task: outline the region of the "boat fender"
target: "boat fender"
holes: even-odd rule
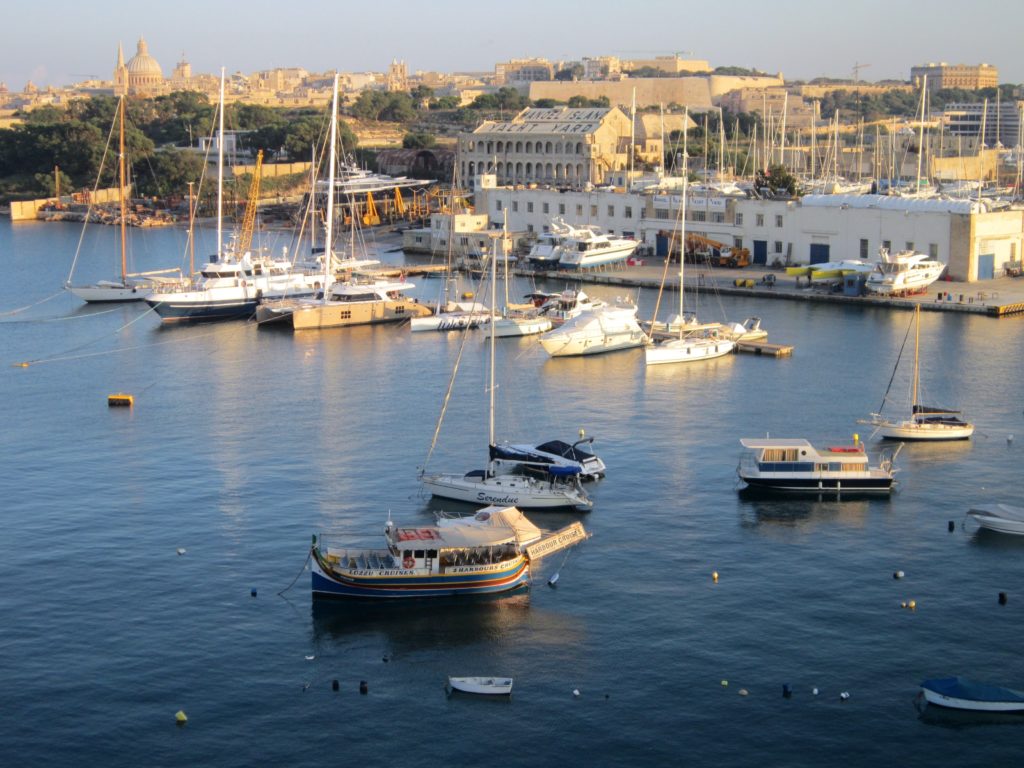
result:
[[[998,597],[998,603],[1001,605],[1006,605],[1008,598],[1006,592],[999,592]]]
[[[339,680],[335,679],[332,682],[332,690],[336,692],[339,691]]]
[[[415,563],[414,559],[411,557],[406,557],[403,561],[403,567],[406,569],[411,569],[414,567]]]
[[[359,687],[360,694],[366,695],[368,692],[368,684],[365,680],[360,682]]]

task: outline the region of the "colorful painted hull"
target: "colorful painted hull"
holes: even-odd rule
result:
[[[486,565],[449,567],[445,573],[427,572],[422,569],[404,570],[400,568],[364,569],[332,568],[322,561],[319,551],[314,548],[312,558],[312,594],[315,599],[381,599],[386,600],[446,597],[460,595],[483,595],[510,591],[529,586],[529,562],[522,556],[501,563]]]

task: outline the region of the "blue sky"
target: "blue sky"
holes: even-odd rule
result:
[[[279,0],[147,2],[143,0],[49,0],[4,8],[3,44],[0,48],[0,80],[19,91],[30,78],[39,86],[68,84],[93,76],[110,79],[119,40],[127,57],[134,55],[136,40],[143,35],[167,76],[183,52],[195,72],[248,72],[280,66],[299,66],[311,71],[383,71],[393,58],[404,59],[412,70],[491,71],[495,62],[534,55],[556,60],[602,55],[639,58],[680,51],[709,60],[712,66],[732,65],[782,72],[788,80],[818,76],[849,77],[854,63],[870,64],[860,72],[862,80],[908,79],[911,65],[933,61],[993,64],[999,68],[1001,82],[1024,83],[1024,57],[1020,53],[1024,8],[1022,0],[932,0],[928,2],[884,1],[734,0],[718,4],[685,0],[515,0],[503,2],[442,0],[337,1]]]

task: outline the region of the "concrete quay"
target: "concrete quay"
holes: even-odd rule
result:
[[[850,296],[832,292],[828,280],[808,285],[807,279],[786,275],[785,271],[753,267],[740,269],[695,267],[686,271],[685,282],[687,291],[774,299],[909,309],[919,304],[923,311],[942,311],[967,313],[996,317],[1024,314],[1024,278],[1004,277],[973,283],[941,280],[931,285],[924,293],[906,297]],[[532,272],[536,276],[555,281],[658,289],[664,273],[664,266],[625,266],[604,270]],[[674,293],[678,288],[678,267],[672,264],[664,288]],[[774,281],[764,279],[769,275],[774,277]],[[519,274],[531,274],[522,270]]]

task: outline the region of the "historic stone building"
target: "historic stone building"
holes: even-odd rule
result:
[[[974,90],[985,88],[995,88],[998,84],[998,72],[997,68],[986,63],[975,65],[967,65],[961,64],[951,65],[944,62],[913,66],[910,78],[915,87],[920,87],[921,81],[927,76],[928,89],[935,90],[951,88]]]
[[[542,184],[571,188],[606,184],[609,172],[626,169],[628,163],[631,128],[629,117],[617,108],[526,108],[509,121],[486,121],[470,134],[463,134],[459,141],[459,169],[461,177],[472,187],[477,176],[483,173],[495,173],[498,184]]]
[[[137,53],[125,64],[122,46],[118,46],[117,62],[114,72],[114,95],[124,95],[141,96],[152,95],[163,92],[166,88],[162,69],[159,63],[149,54],[147,44],[141,36],[137,44]]]

